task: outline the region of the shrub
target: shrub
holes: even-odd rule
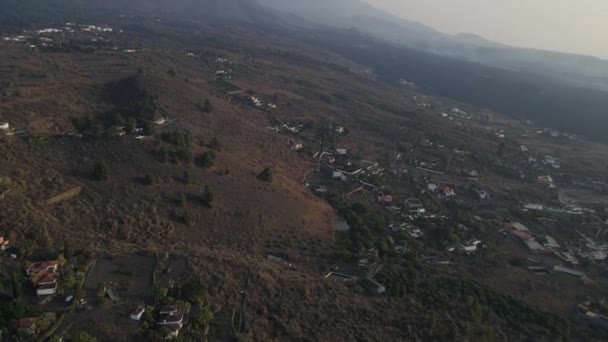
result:
[[[184,211],[182,215],[182,219],[183,223],[187,224],[188,225],[192,225],[193,221],[193,217],[191,213],[190,212],[186,210],[187,211]]]
[[[213,110],[213,106],[209,99],[207,99],[204,101],[203,108],[203,112],[205,113],[209,113]]]
[[[208,186],[206,185],[203,192],[202,197],[202,201],[205,206],[209,208],[211,208],[213,205],[214,198],[213,194]]]
[[[94,174],[96,179],[101,181],[106,180],[109,178],[109,167],[105,162],[101,161],[95,164],[94,169]]]
[[[212,137],[207,145],[208,148],[214,150],[219,150],[220,148],[220,144],[219,140],[215,137]]]
[[[257,179],[262,180],[260,181],[270,182],[268,183],[272,182],[273,178],[272,172],[269,167],[266,167],[263,171],[258,174]]]
[[[177,150],[176,155],[178,159],[186,163],[186,164],[190,164],[192,162],[193,158],[193,153],[191,149],[187,147],[182,147]]]
[[[175,70],[173,69],[169,69],[167,72],[170,76],[175,77],[177,74]]]
[[[148,173],[147,173],[144,178],[144,184],[148,186],[152,185],[156,183],[156,179],[155,178],[152,174]]]
[[[211,151],[207,151],[201,155],[200,160],[200,165],[204,167],[209,168],[214,166],[216,162],[216,155],[214,151],[210,150]]]
[[[0,177],[0,194],[4,193],[5,191],[9,190],[10,185],[10,181],[8,178],[4,178]]]
[[[144,135],[149,136],[154,135],[155,133],[155,124],[149,121],[145,120],[141,123],[142,126]]]
[[[168,161],[169,157],[169,152],[168,148],[164,145],[162,146],[161,146],[157,153],[158,157],[158,160],[163,163],[165,163]]]

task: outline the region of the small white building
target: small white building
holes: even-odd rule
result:
[[[9,122],[0,122],[0,130],[7,130],[11,127],[10,126]]]
[[[301,151],[304,147],[303,143],[301,142],[295,142],[291,143],[291,149],[295,151]]]
[[[469,254],[472,253],[476,252],[477,250],[478,245],[482,243],[481,242],[480,240],[472,240],[465,243],[463,243],[459,245],[459,249],[465,253]]]
[[[533,210],[540,211],[544,210],[544,206],[541,204],[529,203],[525,205],[524,204],[524,209],[529,210]]]
[[[130,314],[130,318],[137,321],[141,320],[142,317],[145,312],[145,310],[144,306],[140,306]]]
[[[154,124],[158,125],[162,125],[166,124],[167,121],[166,118],[162,117],[157,119],[154,121]]]
[[[553,237],[547,235],[546,237],[545,235],[546,243],[543,245],[547,248],[553,249],[557,249],[561,247]]]
[[[516,223],[512,223],[511,225],[515,230],[523,232],[529,232],[529,229],[524,225],[520,223],[514,222]]]

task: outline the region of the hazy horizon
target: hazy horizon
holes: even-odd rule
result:
[[[481,0],[428,0],[424,1],[404,0],[364,0],[376,7],[406,19],[419,22],[449,34],[472,33],[493,41],[514,46],[588,55],[608,59],[608,20],[608,1],[588,0],[569,1],[565,0],[511,0],[504,2]]]

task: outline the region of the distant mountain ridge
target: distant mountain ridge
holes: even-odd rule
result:
[[[395,44],[399,44],[437,54],[496,67],[550,76],[572,84],[608,90],[608,61],[595,57],[548,51],[512,47],[490,41],[482,37],[468,33],[453,35],[444,34],[428,26],[401,18],[378,9],[365,2],[358,0],[318,0],[296,1],[272,0],[256,0],[262,5],[300,16],[318,24],[343,28],[353,28]]]

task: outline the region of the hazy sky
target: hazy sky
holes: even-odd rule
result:
[[[426,24],[446,33],[470,32],[498,42],[524,47],[529,47],[593,55],[608,59],[608,0],[365,0],[368,2],[399,16]]]

